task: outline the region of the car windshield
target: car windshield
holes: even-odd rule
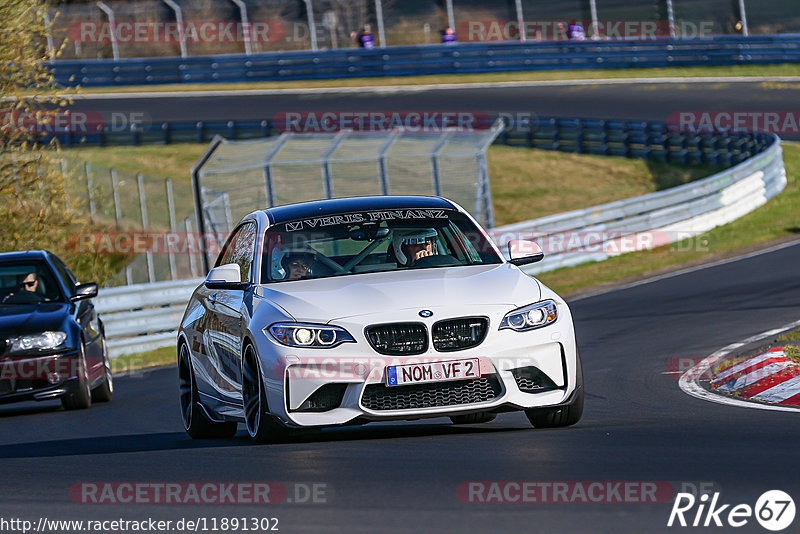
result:
[[[378,272],[503,263],[502,260],[481,230],[464,214],[454,210],[432,209],[400,209],[348,213],[294,220],[276,225],[265,234],[261,281],[266,283]]]
[[[26,262],[0,262],[0,304],[5,305],[30,304],[45,302],[63,302],[63,295],[48,265],[42,261]]]

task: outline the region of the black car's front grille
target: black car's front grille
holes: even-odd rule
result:
[[[465,318],[449,319],[440,321],[434,324],[432,331],[433,345],[437,351],[445,352],[462,350],[478,346],[484,339],[487,333],[488,327],[488,319],[481,317],[463,317]]]
[[[476,379],[394,386],[387,386],[383,384],[370,384],[365,387],[362,397],[362,404],[365,408],[376,411],[414,409],[454,406],[484,402],[494,399],[501,394],[502,388],[496,374],[492,374]]]
[[[424,353],[428,347],[427,329],[423,323],[390,323],[370,326],[366,330],[367,338],[370,344],[378,353],[388,355],[414,355]]]
[[[0,379],[0,395],[10,393],[14,391],[14,383],[9,379]]]
[[[537,368],[532,366],[512,370],[516,383],[520,390],[527,393],[537,393],[555,389],[558,387],[550,378]]]

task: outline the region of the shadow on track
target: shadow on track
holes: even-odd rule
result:
[[[26,406],[6,408],[0,409],[0,418],[6,418],[29,415],[62,411],[62,408],[60,404],[47,404],[49,405]]]
[[[72,456],[185,449],[253,446],[247,436],[241,430],[235,438],[224,440],[192,440],[183,431],[160,433],[99,437],[80,438],[22,443],[0,446],[0,458],[23,458]],[[446,424],[403,425],[370,428],[357,427],[317,430],[300,433],[279,444],[265,446],[270,447],[290,447],[294,444],[318,442],[336,442],[340,441],[397,439],[462,434],[475,434],[520,431],[520,428],[499,427],[457,426]]]

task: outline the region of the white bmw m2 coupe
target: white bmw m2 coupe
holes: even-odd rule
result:
[[[535,242],[512,241],[506,260],[477,222],[462,207],[441,197],[375,196],[309,202],[257,211],[245,216],[232,232],[204,282],[194,291],[180,325],[177,341],[182,415],[186,431],[193,438],[230,437],[243,422],[250,437],[260,443],[284,439],[293,429],[448,416],[456,424],[488,422],[501,412],[523,410],[534,427],[571,426],[581,418],[584,399],[583,380],[570,309],[558,295],[518,267],[543,258]]]

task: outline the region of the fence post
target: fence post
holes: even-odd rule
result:
[[[137,182],[138,186],[140,207],[142,226],[144,231],[148,231],[148,223],[145,194],[144,190],[143,177],[141,173],[137,173]],[[145,254],[146,258],[148,274],[148,281],[152,283],[155,281],[155,276],[153,262],[152,252],[149,247]]]
[[[318,49],[317,43],[316,28],[313,11],[312,0],[305,0],[306,7],[308,20],[311,49],[315,51]]]
[[[666,0],[667,12],[668,21],[669,29],[669,35],[674,38],[676,35],[675,28],[675,24],[673,4],[673,0]]]
[[[110,38],[112,46],[112,54],[114,60],[119,60],[119,54],[115,18],[113,10],[102,1],[98,1],[96,5],[106,14],[109,20]]]
[[[452,28],[455,32],[455,25],[453,7],[453,0],[446,0],[446,6],[448,21],[448,26]]]
[[[187,253],[189,257],[190,269],[192,276],[194,277],[198,276],[196,259],[195,254],[190,247],[187,246]],[[187,236],[192,235],[192,231],[191,217],[184,218],[184,223],[185,231]],[[201,254],[205,247],[200,246]],[[203,236],[200,236],[200,239],[203,239]]]
[[[592,20],[592,39],[595,40],[599,39],[599,28],[597,11],[596,0],[590,0],[590,9]]]
[[[526,41],[527,37],[523,15],[523,11],[521,3],[521,0],[515,0],[516,15],[519,27],[519,33],[521,41]]]
[[[239,9],[241,18],[244,41],[246,55],[252,55],[252,34],[248,18],[246,5],[243,0],[231,0]]]
[[[178,27],[179,42],[181,54],[183,58],[187,57],[187,52],[185,36],[182,13],[180,6],[173,0],[163,0],[175,13],[177,27]]]
[[[63,184],[65,199],[65,208],[68,212],[69,208],[69,187],[68,182],[67,163],[65,158],[61,158],[60,162]]]
[[[175,213],[173,191],[171,179],[166,179],[165,182],[167,198],[169,221],[169,231],[172,232],[176,231]],[[174,253],[172,246],[172,239],[165,239],[164,242],[168,249],[168,257],[170,276],[172,280],[177,280],[177,274]]]
[[[749,31],[744,0],[739,0],[739,4],[740,14],[742,26],[742,32],[743,36],[749,36]]]
[[[95,206],[93,192],[93,183],[90,176],[91,172],[91,166],[89,162],[85,162],[84,168],[86,176],[87,186],[87,191],[89,203],[90,213],[90,218],[93,223],[95,220]]]
[[[382,8],[382,0],[375,0],[376,17],[377,19],[380,47],[385,47],[386,45],[384,27],[383,13]]]
[[[112,188],[115,211],[116,228],[119,230],[120,228],[121,214],[121,208],[119,196],[118,185],[118,178],[116,169],[112,168],[111,170]]]

